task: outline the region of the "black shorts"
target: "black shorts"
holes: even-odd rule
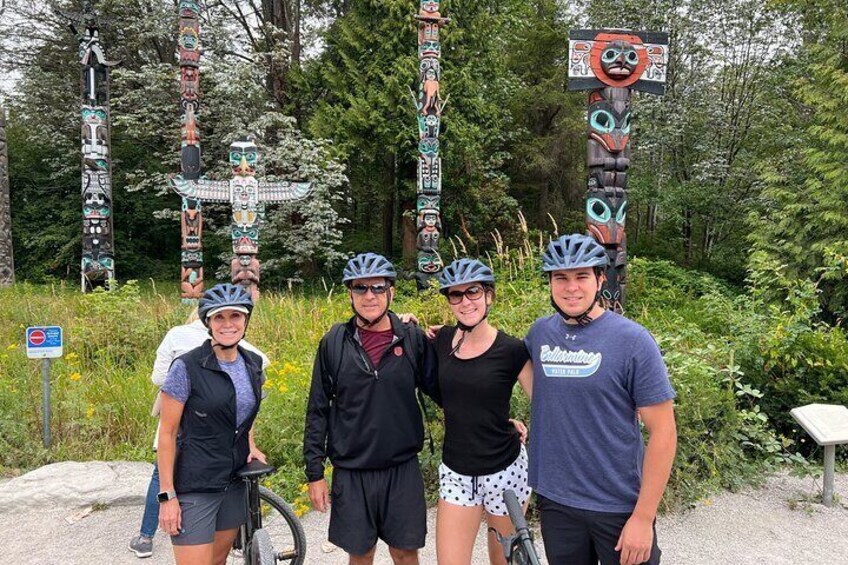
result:
[[[425,545],[426,531],[426,507],[423,481],[417,457],[413,457],[409,461],[387,469],[373,470],[353,470],[334,468],[331,495],[331,513],[328,540],[352,555],[365,555],[375,546],[378,538],[391,547],[398,549],[419,549]]]
[[[547,560],[552,565],[598,565],[620,565],[620,553],[615,550],[621,531],[632,513],[611,513],[583,510],[562,505],[538,495],[538,504],[541,516],[541,529]],[[656,528],[654,524],[653,545],[648,565],[659,565],[661,552],[657,544]]]

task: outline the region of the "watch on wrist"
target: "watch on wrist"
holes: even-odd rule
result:
[[[162,491],[157,494],[157,499],[159,503],[163,503],[176,498],[176,493],[173,489],[169,491]]]

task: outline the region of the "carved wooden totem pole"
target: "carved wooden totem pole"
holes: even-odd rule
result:
[[[6,121],[4,108],[0,106],[0,286],[12,285],[15,281],[11,225],[11,209],[8,174],[8,157],[5,127]]]
[[[217,181],[205,179],[192,180],[179,177],[172,179],[173,187],[181,196],[204,202],[230,202],[232,206],[232,243],[235,256],[231,265],[232,284],[241,284],[249,290],[255,299],[258,295],[258,287],[260,276],[260,266],[257,257],[261,224],[264,220],[266,203],[292,202],[305,198],[311,191],[311,182],[274,181],[270,182],[258,180],[255,175],[259,155],[257,146],[251,139],[243,138],[231,143],[229,158],[235,177],[229,181]]]
[[[200,112],[199,85],[199,61],[200,55],[199,32],[199,22],[200,6],[196,0],[180,0],[179,7],[178,39],[180,72],[181,153],[181,177],[186,180],[197,180],[200,176],[201,161],[200,136],[197,119]],[[182,195],[181,218],[181,298],[185,301],[192,301],[201,297],[203,290],[202,220],[200,200]]]
[[[441,76],[440,59],[441,52],[440,37],[440,27],[450,22],[449,18],[442,17],[439,10],[439,0],[420,0],[420,12],[415,17],[418,22],[418,40],[419,74],[413,96],[416,104],[419,139],[418,179],[417,188],[417,272],[416,277],[419,288],[426,288],[430,278],[443,269],[443,262],[438,251],[441,227],[440,210],[441,184],[441,162],[439,154],[439,137],[441,113],[447,101],[442,101],[440,94],[440,80]]]
[[[81,284],[83,293],[91,290],[96,286],[109,286],[109,282],[115,278],[113,229],[113,207],[111,177],[109,99],[109,69],[119,63],[108,61],[99,40],[98,23],[90,1],[85,1],[82,13],[59,13],[71,22],[69,26],[79,43],[79,53],[81,66],[82,166],[83,231],[82,240]],[[77,25],[85,28],[78,32]]]
[[[606,274],[607,281],[602,291],[606,307],[620,313],[624,308],[626,281],[626,253],[627,171],[630,165],[631,95],[633,90],[660,95],[664,94],[669,53],[667,33],[632,32],[625,30],[572,30],[570,34],[568,90],[590,90],[588,104],[588,185],[586,207],[588,232],[606,248],[610,261]]]

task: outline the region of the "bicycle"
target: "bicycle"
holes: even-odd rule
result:
[[[259,485],[259,479],[276,471],[275,467],[254,460],[236,474],[247,483],[248,520],[239,530],[228,559],[228,563],[250,565],[275,565],[279,562],[301,565],[305,564],[306,548],[306,538],[300,521],[285,501],[267,488]]]
[[[506,560],[509,565],[540,565],[540,561],[533,542],[533,535],[528,526],[521,507],[514,492],[507,488],[502,496],[515,531],[514,535],[504,537],[492,527],[490,531],[494,532],[498,541],[502,544]]]

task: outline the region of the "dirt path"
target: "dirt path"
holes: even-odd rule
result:
[[[768,480],[765,488],[737,493],[725,493],[702,503],[691,511],[661,517],[657,524],[665,564],[712,565],[719,563],[789,565],[808,565],[848,563],[848,509],[841,505],[828,509],[811,501],[815,486],[811,480],[779,475]],[[141,506],[122,506],[95,511],[72,525],[65,521],[76,509],[57,508],[28,511],[7,511],[0,514],[1,563],[44,565],[169,565],[173,563],[169,541],[159,533],[156,539],[156,550],[152,559],[138,560],[127,548],[128,540],[139,525]],[[311,512],[303,520],[310,546],[307,563],[334,565],[346,563],[345,554],[339,549],[326,554],[321,547],[326,538],[327,516]],[[421,554],[421,564],[435,563],[433,527],[434,514],[431,510],[428,545]],[[836,491],[841,501],[848,501],[848,474],[837,475]],[[473,564],[487,564],[482,527]],[[376,562],[381,565],[390,563],[385,547],[381,545]]]

